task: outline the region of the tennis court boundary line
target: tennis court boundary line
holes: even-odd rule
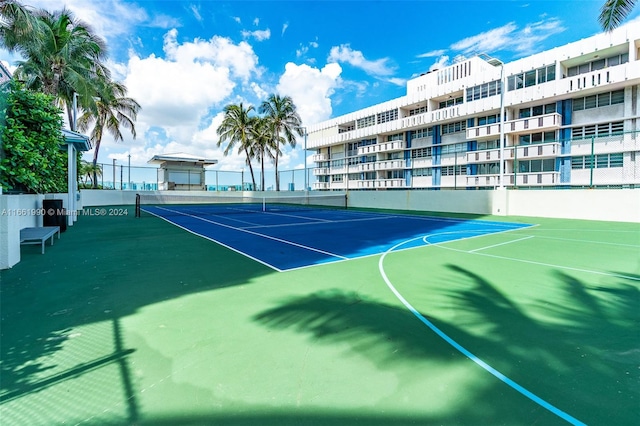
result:
[[[176,213],[209,223],[237,231],[276,241],[285,244],[322,254],[342,260],[351,260],[347,257],[343,256],[315,248],[263,234],[246,229],[235,227],[197,216],[162,207],[156,207],[160,209]],[[253,260],[255,260],[279,272],[285,271],[265,262],[260,260],[243,252],[233,248],[223,243],[182,226],[166,218],[143,209],[146,212],[161,218],[169,223],[173,224],[194,234],[221,245],[245,256]]]
[[[198,233],[176,223],[171,221],[166,218],[149,211],[142,209],[145,212],[165,221],[170,224],[186,231],[192,234],[205,239],[220,245],[237,253],[266,266],[278,272],[284,271],[270,264],[236,249],[228,245],[214,239]]]
[[[440,337],[465,356],[498,379],[527,398],[566,421],[577,426],[587,426],[582,422],[539,397],[495,369],[465,348],[441,330],[418,311],[407,301],[393,285],[386,274],[384,267],[384,260],[387,254],[408,243],[421,239],[428,244],[427,239],[430,236],[439,234],[432,234],[407,240],[397,244],[389,249],[381,255],[378,264],[380,274],[388,287],[400,302],[420,321]]]

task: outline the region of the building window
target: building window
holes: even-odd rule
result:
[[[623,153],[613,153],[611,154],[600,154],[593,156],[595,161],[593,166],[596,168],[616,168],[623,167]],[[571,160],[572,169],[590,169],[592,166],[592,156],[574,156]]]
[[[334,182],[343,182],[343,175],[341,174],[337,174],[339,175],[332,175],[331,177],[331,181]]]
[[[500,168],[499,163],[495,162],[497,163],[488,163],[478,164],[477,174],[480,175],[494,174],[498,174]]]
[[[483,117],[478,117],[477,120],[477,125],[480,126],[489,124],[493,124],[499,122],[500,116],[499,118],[499,114],[493,114],[495,115],[491,115]]]
[[[557,139],[554,131],[549,131],[547,132],[539,132],[530,134],[520,135],[518,141],[520,145],[528,145],[553,142]]]
[[[465,142],[463,143],[459,143],[447,145],[442,145],[441,149],[441,153],[443,154],[447,154],[461,152],[466,152],[467,150],[467,143]]]
[[[386,136],[386,141],[403,141],[404,139],[404,134],[402,133],[399,133],[395,134]]]
[[[356,121],[356,125],[358,129],[367,127],[372,126],[376,124],[375,119],[375,115],[372,115],[367,117],[359,119]]]
[[[588,63],[577,66],[571,67],[567,69],[567,76],[572,77],[581,74],[602,69],[606,67],[609,67],[627,63],[629,59],[627,53],[619,55],[615,55],[607,58],[595,60]]]
[[[443,101],[439,103],[439,109],[448,107],[461,104],[463,103],[463,97],[459,97],[455,98],[451,98],[445,101]]]
[[[474,100],[482,99],[487,97],[496,95],[501,93],[501,85],[499,79],[491,82],[471,87],[466,89],[466,101],[468,102]]]
[[[420,114],[427,112],[427,108],[426,106],[422,106],[422,107],[414,109],[409,110],[409,116],[412,116]]]
[[[431,157],[432,155],[432,147],[425,147],[427,148],[413,149],[411,152],[411,158],[422,158]]]
[[[595,95],[573,99],[573,111],[578,111],[595,108],[624,103],[624,88],[616,91],[603,93]]]
[[[413,169],[412,174],[415,177],[428,176],[432,176],[432,168],[416,168],[418,169]]]
[[[377,116],[377,124],[385,123],[388,122],[393,121],[398,119],[398,112],[397,108],[392,110],[386,111],[382,113],[378,113]]]
[[[442,135],[447,134],[459,132],[467,130],[466,129],[466,121],[459,121],[457,122],[445,124],[442,125]]]
[[[555,171],[555,159],[537,159],[535,160],[518,161],[518,172],[522,173],[552,172]]]
[[[467,175],[466,174],[466,166],[445,166],[441,168],[441,176]]]
[[[498,149],[500,146],[500,141],[498,140],[492,140],[488,141],[479,141],[477,144],[477,150]]]
[[[555,80],[556,70],[556,64],[552,65],[509,76],[507,80],[507,90],[510,91],[532,86],[546,82]]]
[[[572,139],[581,139],[595,137],[602,137],[618,135],[622,134],[624,129],[624,121],[617,121],[619,122],[606,123],[602,123],[597,125],[592,125],[572,128]]]
[[[424,128],[413,131],[411,131],[411,139],[424,138],[433,136],[433,128],[431,127],[427,127],[429,128]]]

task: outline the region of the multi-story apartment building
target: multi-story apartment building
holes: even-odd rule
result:
[[[605,33],[507,63],[483,54],[461,60],[445,68],[429,72],[407,81],[407,95],[310,126],[308,130],[308,149],[316,150],[313,189],[322,190],[383,189],[485,189],[501,187],[640,187],[640,26],[628,25],[610,33]]]

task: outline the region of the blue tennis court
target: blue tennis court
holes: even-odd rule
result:
[[[428,241],[432,244],[519,229],[532,225],[476,220],[467,220],[410,215],[401,215],[359,211],[306,208],[293,209],[285,208],[266,211],[253,211],[241,205],[225,205],[225,213],[216,206],[200,205],[181,205],[145,206],[142,210],[163,219],[187,231],[220,244],[277,270],[282,271],[379,254],[402,242],[416,238],[413,242],[403,245],[403,250],[425,244],[419,237],[433,235]]]

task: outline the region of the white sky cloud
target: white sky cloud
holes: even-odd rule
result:
[[[197,5],[191,4],[189,7],[194,17],[200,22],[204,21],[200,13],[200,9],[199,5]]]
[[[245,38],[253,38],[257,40],[258,41],[262,41],[270,39],[271,35],[270,29],[265,29],[267,30],[261,30],[249,31],[243,30],[241,35]]]
[[[298,65],[290,62],[285,65],[285,71],[276,87],[278,94],[291,96],[297,108],[304,125],[313,124],[327,119],[331,116],[332,110],[330,97],[339,85],[342,69],[338,63],[329,63],[321,69],[315,68],[306,64]]]
[[[512,22],[497,28],[469,37],[463,39],[451,45],[451,49],[469,55],[480,53],[491,53],[503,50],[509,50],[525,54],[533,50],[536,45],[555,34],[566,30],[559,19],[553,18],[528,24],[521,30],[516,24]]]
[[[437,57],[442,55],[447,52],[446,51],[445,49],[441,49],[439,50],[435,50],[421,54],[420,54],[415,57],[420,58]]]
[[[366,59],[361,51],[355,50],[352,49],[349,44],[342,44],[342,45],[332,47],[328,58],[328,62],[336,62],[347,63],[354,67],[362,69],[368,74],[375,76],[388,76],[393,74],[395,70],[393,67],[388,64],[390,59],[384,58],[372,61]]]

